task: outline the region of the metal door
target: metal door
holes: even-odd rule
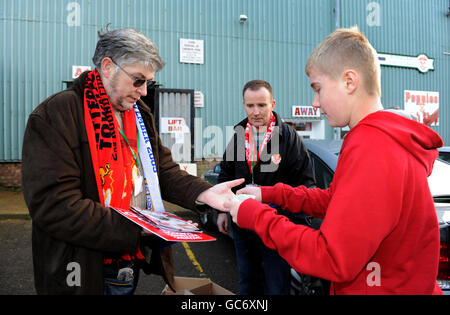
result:
[[[157,128],[163,144],[171,150],[174,161],[178,163],[191,163],[194,159],[194,118],[195,114],[194,105],[194,90],[172,89],[156,89],[155,110],[155,118],[157,122]]]

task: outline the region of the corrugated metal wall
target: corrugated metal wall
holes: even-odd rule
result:
[[[65,87],[62,81],[70,81],[72,65],[92,65],[91,59],[97,39],[96,32],[110,22],[110,28],[133,27],[150,37],[158,46],[167,66],[156,78],[166,88],[193,89],[204,93],[206,107],[196,109],[196,117],[202,117],[204,127],[214,125],[222,127],[234,125],[244,117],[241,89],[248,80],[262,78],[272,82],[277,102],[276,110],[283,116],[290,117],[292,105],[309,105],[313,99],[308,80],[304,73],[304,65],[312,49],[335,28],[334,0],[151,0],[77,0],[1,0],[0,15],[2,55],[0,74],[0,97],[1,101],[0,122],[0,161],[20,161],[22,137],[28,115],[42,100]],[[442,54],[449,51],[449,19],[445,17],[448,0],[381,0],[377,1],[359,0],[340,0],[340,22],[343,27],[358,24],[373,42],[375,47],[383,52],[413,55],[425,53],[436,60],[436,71],[423,75],[414,70],[383,68],[384,83],[383,88],[385,103],[402,104],[402,94],[404,89],[437,90],[441,93],[441,125],[438,130],[448,143],[450,136],[448,120],[450,57]],[[179,38],[204,40],[205,63],[201,65],[179,63]],[[370,2],[378,2],[382,9],[381,27],[368,27],[366,21],[368,13],[367,6]],[[239,22],[239,14],[247,14],[248,20],[244,23]]]
[[[432,128],[443,137],[446,145],[450,145],[450,55],[450,17],[445,15],[449,10],[449,0],[414,1],[410,0],[380,0],[376,1],[346,0],[341,2],[341,27],[349,27],[357,24],[361,30],[368,38],[378,52],[398,55],[417,56],[424,54],[435,60],[434,64],[435,70],[423,74],[415,69],[382,66],[382,80],[383,106],[404,108],[404,90],[431,91],[440,92],[440,125]],[[373,16],[374,10],[379,10],[380,15],[377,21]],[[377,3],[378,7],[374,9],[372,3]]]
[[[0,127],[3,132],[0,142],[0,161],[20,160],[23,133],[28,115],[42,100],[65,87],[62,81],[71,81],[71,65],[92,65],[91,59],[97,39],[96,32],[110,22],[110,28],[131,27],[138,29],[157,43],[168,66],[156,77],[166,88],[196,89],[205,94],[205,107],[196,111],[196,117],[203,117],[203,126],[215,125],[220,126],[233,125],[244,117],[240,90],[247,81],[256,78],[267,79],[273,84],[278,103],[277,110],[288,115],[292,104],[308,104],[311,98],[303,68],[308,54],[316,44],[333,29],[333,2],[328,0],[309,1],[289,0],[278,1],[268,0],[114,0],[79,1],[45,0],[17,0],[13,1],[0,1],[3,56],[1,63],[0,90],[2,102],[2,115],[0,119]],[[205,41],[205,65],[179,64],[179,38],[201,39]],[[240,14],[246,14],[249,20],[242,25],[239,21]],[[79,26],[68,26],[77,22],[75,17],[79,9]]]

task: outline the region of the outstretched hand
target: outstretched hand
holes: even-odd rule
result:
[[[203,192],[198,196],[197,201],[202,202],[207,204],[213,208],[222,211],[226,211],[224,204],[227,200],[231,200],[237,197],[235,195],[231,190],[232,188],[240,185],[244,183],[245,179],[241,179],[233,180],[216,185]]]

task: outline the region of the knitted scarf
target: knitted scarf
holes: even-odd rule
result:
[[[96,68],[88,74],[85,82],[84,97],[84,116],[94,170],[100,201],[106,207],[116,207],[124,209],[129,209],[133,190],[133,171],[137,171],[136,162],[132,156],[137,156],[137,134],[135,114],[133,110],[125,111],[123,115],[123,133],[129,142],[127,143],[119,132],[120,128],[107,95],[99,73]],[[134,258],[126,253],[122,258],[128,260]],[[138,257],[143,258],[138,250]],[[130,150],[134,150],[133,154]]]

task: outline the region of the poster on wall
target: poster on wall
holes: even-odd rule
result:
[[[405,90],[404,93],[404,107],[406,111],[416,117],[418,121],[427,125],[428,126],[439,126],[439,92],[417,91]]]

